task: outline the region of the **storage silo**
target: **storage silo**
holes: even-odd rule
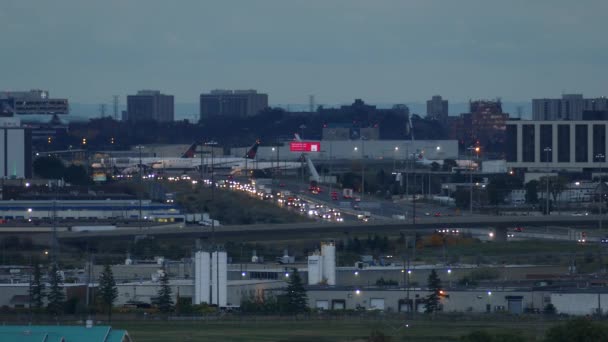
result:
[[[308,285],[316,285],[322,282],[323,276],[323,258],[317,251],[312,255],[308,256],[308,260],[307,264],[308,268]]]
[[[321,242],[321,254],[323,258],[323,268],[322,273],[323,277],[326,281],[327,285],[336,285],[336,255],[335,244],[332,240],[328,242]]]
[[[210,303],[210,274],[211,270],[210,259],[210,253],[206,252],[199,251],[195,253],[195,261],[194,265],[195,269],[195,283],[194,304]]]
[[[211,260],[212,265],[211,280],[212,286],[211,290],[212,304],[216,304],[220,307],[225,307],[227,304],[227,252],[213,252]]]

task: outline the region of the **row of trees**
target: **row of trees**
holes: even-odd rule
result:
[[[540,180],[532,180],[524,184],[520,178],[510,175],[502,175],[493,177],[488,184],[485,191],[478,188],[473,188],[473,200],[479,204],[485,204],[495,206],[504,204],[509,193],[514,190],[525,189],[526,193],[525,200],[527,204],[540,204],[542,209],[545,202],[539,201],[539,193],[545,193],[549,188],[549,195],[552,202],[556,202],[560,195],[567,189],[568,183],[568,178],[561,176],[541,177]],[[468,209],[470,201],[470,189],[459,189],[453,195],[456,206],[462,209]]]
[[[288,281],[288,286],[282,295],[275,296],[248,298],[244,298],[241,302],[241,309],[243,312],[254,313],[287,313],[294,314],[303,313],[308,311],[308,300],[306,291],[301,278],[296,268],[292,268]]]
[[[38,263],[34,263],[33,273],[29,291],[31,308],[38,312],[45,312],[56,316],[64,313],[66,306],[66,297],[61,285],[63,282],[56,263],[51,264],[48,280],[49,286],[48,290],[42,279],[42,269]],[[98,302],[105,310],[110,321],[115,302],[118,297],[118,290],[116,284],[110,265],[106,264],[98,280],[97,297]],[[172,312],[174,305],[172,297],[172,291],[169,284],[169,278],[167,272],[163,272],[160,282],[160,287],[157,296],[153,299],[153,303],[161,312],[166,313]],[[45,308],[45,298],[47,303]]]
[[[66,167],[64,164],[59,158],[51,156],[43,156],[35,159],[33,163],[33,171],[38,176],[45,179],[62,179],[67,182],[74,185],[88,185],[93,182],[87,173],[86,169],[81,165],[72,164]]]

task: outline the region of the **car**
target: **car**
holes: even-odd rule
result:
[[[431,212],[427,212],[423,215],[428,216],[432,215],[429,213]]]
[[[435,212],[434,215],[436,217],[441,217],[441,213],[439,212]]]
[[[516,232],[522,232],[523,230],[523,228],[521,227],[515,227],[514,230]]]
[[[280,183],[279,186],[280,187],[282,188],[286,186],[284,183]]]
[[[608,237],[603,237],[605,238],[601,238],[600,242],[603,244],[608,244]]]

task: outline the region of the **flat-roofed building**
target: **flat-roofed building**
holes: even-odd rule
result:
[[[542,169],[573,171],[582,171],[586,169],[597,169],[603,166],[606,167],[607,135],[608,121],[567,121],[560,120],[556,121],[507,121],[506,134],[505,155],[508,167],[513,168]]]
[[[122,118],[131,121],[147,121],[170,122],[174,120],[174,95],[166,95],[157,90],[141,90],[135,95],[131,95],[127,96],[127,110],[126,117]]]
[[[596,98],[591,98],[585,99],[582,94],[564,94],[560,99],[532,99],[533,120],[543,120],[547,121],[552,120],[582,120],[584,111],[604,111],[608,110],[608,98],[604,97]]]
[[[57,98],[51,98],[48,91],[44,90],[35,89],[28,91],[4,91],[0,92],[0,114],[3,116],[22,115],[41,114],[47,114],[51,115],[56,114],[69,114],[69,105],[67,99]]]
[[[200,95],[200,119],[202,120],[211,117],[221,116],[240,117],[245,117],[257,115],[261,111],[268,107],[268,94],[259,93],[255,90],[213,90],[209,93]]]

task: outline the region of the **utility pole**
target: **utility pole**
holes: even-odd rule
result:
[[[143,188],[143,174],[142,153],[142,149],[145,148],[141,145],[136,146],[136,147],[139,151],[139,182],[140,186],[139,199],[139,227],[141,231],[143,229],[142,214],[142,202],[143,192],[142,194]]]
[[[472,179],[473,167],[472,163],[473,161],[473,151],[477,153],[479,153],[480,149],[478,146],[471,146],[466,149],[470,152],[469,169],[469,180],[470,196],[469,211],[471,216],[473,213],[473,183]]]
[[[600,179],[599,183],[600,189],[599,211],[599,231],[602,232],[602,210],[604,194],[604,185],[602,179],[603,179],[602,168],[602,164],[605,159],[605,155],[600,153],[595,156],[597,161],[598,159],[599,161],[600,175]]]
[[[546,182],[546,207],[545,211],[547,215],[550,215],[550,211],[549,204],[550,206],[549,195],[549,181],[550,183],[549,170],[550,166],[549,165],[549,155],[551,151],[552,153],[552,148],[550,147],[546,147],[545,146],[544,151],[546,154],[547,171]]]

